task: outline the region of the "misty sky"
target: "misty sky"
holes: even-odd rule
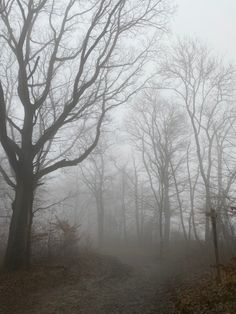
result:
[[[178,35],[188,35],[192,37],[200,38],[209,44],[210,47],[216,49],[219,53],[229,57],[232,60],[236,61],[236,0],[176,0],[178,8],[174,21],[173,32]]]

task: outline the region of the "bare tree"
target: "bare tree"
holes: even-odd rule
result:
[[[100,142],[88,159],[86,165],[81,166],[82,178],[83,181],[89,189],[95,199],[97,212],[98,241],[100,247],[102,247],[104,240],[104,235],[105,213],[105,205],[104,203],[105,193],[108,189],[110,179],[107,171],[109,168],[107,152],[109,148],[109,144],[104,141]]]
[[[31,1],[3,0],[0,7],[1,27],[0,39],[3,46],[1,54],[1,69],[9,70],[1,72],[0,97],[0,141],[16,178],[12,179],[8,176],[6,181],[15,190],[15,197],[4,266],[9,270],[27,267],[30,261],[30,239],[33,201],[36,187],[45,176],[58,169],[79,164],[90,154],[97,144],[105,115],[113,108],[127,101],[144,82],[137,79],[150,53],[157,32],[165,30],[168,16],[168,3],[164,0],[133,1],[117,0],[87,1],[82,4],[75,0],[61,1],[47,0]],[[81,146],[79,155],[73,155],[73,145],[77,141]],[[14,92],[8,111],[8,100],[9,83]],[[152,29],[148,40],[146,34],[148,26]],[[136,49],[128,42],[131,37]],[[145,34],[140,30],[145,29]]]
[[[210,240],[210,226],[209,222],[211,221],[217,268],[217,278],[220,282],[220,268],[219,263],[218,240],[216,222],[216,212],[212,196],[213,181],[212,183],[214,158],[213,156],[216,138],[216,129],[221,126],[217,124],[217,119],[224,113],[225,109],[232,99],[234,68],[231,66],[226,66],[219,60],[211,55],[207,48],[197,42],[189,40],[180,41],[175,46],[162,67],[162,73],[166,80],[166,88],[172,90],[181,104],[185,106],[192,130],[201,177],[203,181],[205,190],[206,226],[205,233],[206,241]]]
[[[214,126],[215,136],[215,153],[216,157],[215,170],[216,174],[215,177],[215,195],[216,199],[214,201],[218,217],[218,225],[219,233],[226,241],[226,245],[231,245],[233,238],[233,230],[230,219],[229,212],[229,200],[232,194],[234,194],[234,185],[236,177],[235,155],[234,150],[235,144],[234,140],[235,134],[234,128],[235,120],[235,116],[233,111],[226,112],[218,118],[218,123]]]
[[[182,116],[173,109],[175,108],[162,99],[159,94],[151,92],[145,94],[135,108],[131,118],[128,131],[135,140],[135,146],[141,153],[144,166],[156,204],[156,212],[159,216],[158,223],[160,238],[160,252],[162,253],[164,246],[168,247],[170,241],[171,219],[171,196],[170,194],[172,185],[173,175],[178,167],[179,163],[174,164],[175,155],[177,151],[181,151],[181,147],[182,143],[180,137],[182,130],[181,126],[183,121]]]

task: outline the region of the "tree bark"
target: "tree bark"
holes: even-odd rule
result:
[[[9,271],[28,268],[30,265],[30,245],[32,218],[33,196],[34,192],[32,180],[25,179],[17,185],[15,193],[15,199],[12,206],[13,210],[10,226],[8,238],[8,242],[5,257],[4,264],[4,268]]]

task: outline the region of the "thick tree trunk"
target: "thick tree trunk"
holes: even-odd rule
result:
[[[33,195],[33,183],[27,180],[25,180],[18,184],[16,188],[15,197],[13,204],[13,211],[10,226],[8,240],[4,263],[4,268],[9,271],[27,268],[30,266],[30,241],[31,233],[32,217]]]

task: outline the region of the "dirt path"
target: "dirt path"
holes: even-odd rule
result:
[[[99,267],[103,268],[102,272],[87,276],[82,276],[78,275],[78,267],[74,266],[64,273],[62,269],[56,275],[48,274],[48,278],[44,279],[48,281],[48,285],[39,283],[43,287],[38,287],[35,282],[35,288],[30,289],[29,292],[22,296],[19,302],[15,299],[16,304],[5,305],[4,309],[2,313],[26,314],[30,313],[35,314],[65,314],[63,313],[74,314],[80,313],[89,314],[127,314],[138,313],[142,314],[163,313],[174,313],[171,309],[171,305],[168,294],[163,287],[166,280],[160,270],[155,263],[132,257],[130,261],[127,257],[122,257],[122,263],[115,258],[106,256],[104,259],[104,266],[102,261]],[[123,264],[124,261],[128,266]]]
[[[153,302],[156,292],[154,283],[139,275],[133,274],[125,279],[110,279],[105,278],[102,280],[92,279],[88,280],[84,280],[74,285],[61,287],[50,291],[41,292],[37,295],[32,295],[34,307],[31,309],[31,313],[86,313],[105,313],[109,314],[114,313],[156,313],[153,310]]]

